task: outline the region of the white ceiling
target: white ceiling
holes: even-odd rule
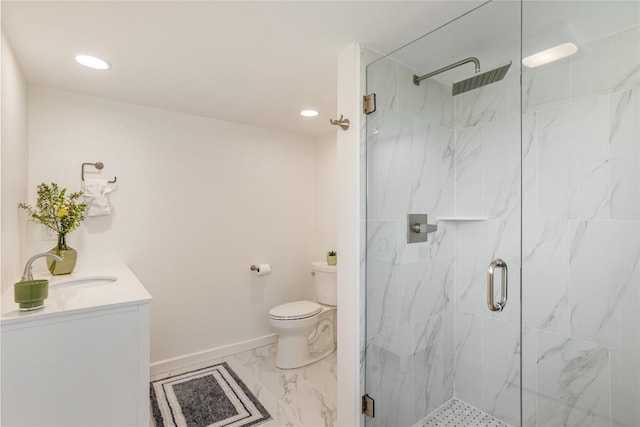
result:
[[[581,55],[588,51],[590,43],[640,23],[640,0],[631,1],[555,0],[551,1],[531,0],[522,4],[522,20],[520,19],[521,5],[515,1],[495,1],[461,18],[441,29],[391,54],[394,59],[411,67],[419,74],[425,74],[468,57],[478,57],[483,71],[512,60],[512,66],[507,75],[517,74],[521,58],[568,41],[576,44]],[[472,76],[474,67],[470,64],[434,77],[444,84],[451,85],[453,81]]]
[[[255,2],[233,1],[1,1],[2,29],[13,46],[28,82],[127,102],[313,136],[334,132],[327,120],[336,117],[336,59],[340,50],[355,40],[384,54],[392,51],[482,3],[482,0],[456,1],[259,1]],[[75,63],[72,58],[79,53],[94,54],[109,61],[113,68],[106,72],[90,70]],[[297,114],[306,107],[320,110],[318,118],[306,119]]]

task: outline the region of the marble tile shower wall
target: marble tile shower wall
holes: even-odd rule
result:
[[[516,64],[502,81],[456,96],[454,100],[455,168],[455,217],[462,219],[468,217],[486,219],[478,221],[455,221],[455,281],[454,388],[456,397],[511,425],[519,425],[520,409],[520,303],[520,186],[520,102],[519,71]],[[489,312],[486,301],[486,274],[489,263],[497,257],[506,261],[509,267],[509,297],[507,307],[500,313]]]
[[[523,178],[523,317],[524,381],[523,410],[525,426],[640,426],[640,27],[634,27],[583,46],[575,56],[537,69],[525,69],[523,74],[524,146]]]
[[[418,87],[411,82],[414,71],[389,59],[384,59],[368,66],[368,89],[375,88],[378,104],[377,112],[367,116],[367,236],[366,291],[367,308],[366,325],[366,391],[376,399],[376,418],[366,418],[366,426],[411,426],[451,398],[454,392],[453,364],[454,341],[454,317],[453,308],[455,240],[455,227],[450,224],[439,223],[437,233],[429,235],[429,242],[407,245],[406,240],[406,213],[428,213],[432,223],[440,216],[451,216],[454,212],[454,157],[455,143],[453,126],[454,108],[449,89],[433,80],[424,82]]]
[[[582,47],[575,57],[534,69],[523,69],[522,170],[520,166],[520,91],[518,70],[513,69],[505,80],[452,99],[449,88],[429,79],[418,88],[410,82],[413,71],[387,58],[370,66],[368,77],[378,96],[378,112],[367,117],[367,248],[366,391],[376,398],[376,419],[366,419],[366,426],[411,426],[454,395],[513,425],[519,425],[520,350],[520,202],[522,198],[523,356],[523,413],[525,426],[640,426],[640,28],[632,28]],[[495,315],[486,309],[485,267],[495,256],[505,259],[510,267],[510,298],[506,311]],[[440,216],[485,216],[485,221],[442,221],[428,243],[407,245],[405,214],[409,212],[428,212],[433,219]],[[520,198],[520,171],[524,191]]]

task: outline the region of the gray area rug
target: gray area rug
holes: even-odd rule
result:
[[[252,426],[271,419],[271,416],[227,363],[223,362],[206,368],[200,369],[163,379],[151,382],[150,391],[152,413],[156,426],[195,427],[237,427]]]

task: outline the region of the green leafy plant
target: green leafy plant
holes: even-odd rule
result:
[[[331,250],[329,251],[328,251],[327,255],[330,256],[337,256],[337,252],[335,250]]]
[[[31,221],[42,224],[59,234],[58,235],[58,247],[62,249],[66,249],[66,245],[65,236],[76,229],[85,218],[85,213],[86,203],[78,202],[83,192],[68,193],[66,188],[61,188],[55,183],[48,184],[42,183],[37,186],[37,199],[35,207],[21,202],[18,206],[28,213]]]

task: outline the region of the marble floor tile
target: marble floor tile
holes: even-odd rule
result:
[[[320,426],[331,427],[336,425],[337,415],[337,358],[335,352],[326,358],[311,365],[296,369],[284,370],[275,367],[276,344],[272,344],[222,358],[196,364],[152,376],[151,381],[206,367],[224,361],[229,365],[272,416],[272,420],[260,425],[266,427],[313,427]]]
[[[283,399],[281,404],[291,411],[301,426],[317,426],[332,427],[336,425],[337,417],[337,412],[336,403],[331,401],[317,389],[312,389]]]

